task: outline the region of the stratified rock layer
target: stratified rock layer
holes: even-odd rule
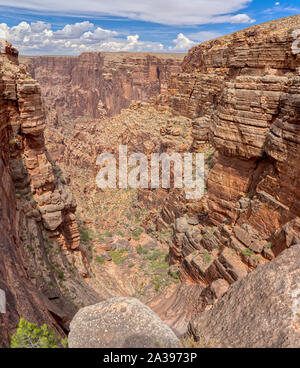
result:
[[[172,73],[177,73],[181,71],[181,64],[184,55],[180,54],[108,53],[84,53],[77,57],[61,56],[43,56],[21,59],[27,63],[32,75],[41,84],[43,99],[55,115],[71,117],[88,116],[94,118],[102,117],[106,115],[111,116],[120,112],[122,108],[127,108],[133,100],[146,101],[167,90],[168,82]]]
[[[158,99],[157,108],[161,110],[165,109],[180,117],[184,116],[192,120],[192,133],[194,140],[191,151],[201,152],[205,143],[211,144],[216,150],[209,163],[210,169],[207,173],[207,192],[193,215],[196,221],[179,217],[174,225],[174,239],[170,249],[171,263],[178,266],[181,279],[205,287],[203,308],[211,306],[227,289],[230,285],[241,279],[258,266],[272,260],[284,250],[300,242],[299,222],[300,214],[300,173],[299,169],[300,149],[300,117],[299,113],[300,99],[300,53],[294,52],[295,30],[300,28],[300,15],[252,27],[221,38],[206,42],[190,50],[183,63],[183,73],[172,77],[168,93]],[[165,203],[166,208],[172,204]]]
[[[295,53],[292,46],[294,41],[293,30],[300,26],[300,16],[294,16],[253,27],[200,45],[190,50],[183,63],[183,73],[174,77],[168,95],[158,103],[166,104],[176,114],[186,116],[193,119],[194,152],[201,150],[201,144],[208,141],[216,150],[207,180],[207,194],[203,201],[205,212],[196,214],[200,217],[199,225],[192,225],[183,231],[175,230],[174,245],[171,250],[172,261],[182,263],[183,274],[195,281],[201,281],[208,285],[220,278],[225,278],[229,284],[244,276],[259,264],[272,259],[284,249],[299,241],[299,225],[300,173],[299,169],[300,147],[299,109],[300,103],[300,55]]]
[[[57,332],[64,335],[68,328],[68,321],[77,310],[71,301],[67,301],[62,293],[62,283],[66,277],[63,271],[63,260],[71,259],[75,250],[80,258],[79,248],[80,237],[74,213],[76,208],[76,203],[68,186],[68,179],[52,162],[44,144],[45,119],[42,106],[39,86],[18,63],[18,52],[7,42],[1,40],[0,49],[0,244],[0,289],[4,292],[6,300],[6,313],[0,314],[0,347],[8,347],[11,336],[18,325],[20,317],[39,324],[46,323],[54,327]],[[57,244],[57,254],[63,258],[54,264],[50,262]]]
[[[209,310],[202,313],[193,319],[189,326],[189,331],[196,339],[203,335],[209,341],[217,341],[226,347],[247,348],[299,348],[300,344],[300,245],[295,245],[286,250],[274,260],[263,266],[259,267],[243,279],[232,285],[224,296]]]

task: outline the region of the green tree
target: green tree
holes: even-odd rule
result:
[[[29,322],[22,318],[20,318],[19,325],[16,334],[13,335],[11,341],[11,348],[67,348],[67,338],[63,339],[55,335],[54,331],[45,324],[40,327],[38,325]]]

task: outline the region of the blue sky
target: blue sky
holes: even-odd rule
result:
[[[298,0],[276,2],[269,0],[158,0],[89,0],[74,0],[70,2],[58,0],[32,0],[28,1],[0,0],[0,38],[6,38],[16,46],[22,54],[32,55],[45,54],[65,54],[76,55],[85,51],[124,51],[185,52],[194,45],[209,39],[245,28],[252,25],[283,17],[300,13],[300,5]]]

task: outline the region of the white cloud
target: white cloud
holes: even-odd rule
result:
[[[7,24],[3,23],[1,24],[0,25],[0,39],[8,39],[8,34],[9,26],[8,28]]]
[[[173,47],[169,47],[169,50],[172,51],[180,51],[184,52],[197,44],[181,33],[180,33],[174,41],[173,39],[173,43],[176,45]]]
[[[254,23],[255,21],[255,20],[250,18],[247,14],[238,14],[236,15],[231,17],[230,19],[230,23],[238,23],[242,24],[249,23]]]
[[[280,2],[276,2],[275,5],[275,6],[279,6],[280,4]]]
[[[54,37],[60,39],[58,38],[62,38],[73,39],[80,38],[83,33],[83,32],[91,30],[94,28],[94,25],[88,21],[72,24],[68,24],[61,30],[59,30],[54,33]]]
[[[88,31],[88,32],[83,33],[82,37],[87,40],[102,40],[106,39],[110,37],[114,37],[118,35],[118,32],[102,29],[101,27],[97,27],[93,32]]]
[[[160,43],[139,41],[139,35],[135,35],[133,36],[127,36],[126,40],[121,39],[108,41],[101,44],[101,51],[114,52],[120,51],[131,52],[139,52],[143,51],[147,52],[160,52],[164,51],[164,46]]]
[[[139,40],[139,35],[130,35],[125,38],[121,38],[117,32],[96,27],[91,23],[87,21],[79,23],[68,24],[60,30],[53,31],[50,24],[42,22],[34,22],[32,23],[22,22],[15,26],[10,28],[4,23],[0,24],[0,38],[6,39],[19,49],[20,53],[30,55],[35,55],[48,53],[51,54],[78,54],[82,52],[97,51],[133,51],[131,52],[143,51],[154,52],[165,51],[163,44],[156,42],[147,42]]]
[[[188,34],[188,37],[194,41],[202,42],[216,38],[222,36],[222,34],[218,32],[212,31],[198,31],[200,32],[192,33]]]
[[[254,0],[162,0],[116,0],[112,1],[78,0],[69,1],[53,0],[33,0],[24,2],[23,0],[0,0],[0,5],[23,8],[45,12],[52,12],[61,15],[65,14],[97,16],[104,15],[124,17],[134,19],[172,25],[187,25],[228,22],[233,15],[246,7]],[[246,18],[241,18],[243,24]]]
[[[31,28],[32,32],[37,33],[41,32],[45,30],[49,30],[51,29],[51,25],[47,23],[41,21],[37,21],[39,22],[31,23]]]

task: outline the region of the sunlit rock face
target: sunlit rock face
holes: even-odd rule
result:
[[[282,252],[300,241],[299,219],[300,215],[300,173],[299,169],[300,149],[300,68],[300,54],[293,51],[294,37],[292,31],[300,27],[300,17],[297,15],[257,26],[204,43],[191,49],[182,64],[183,72],[171,78],[170,87],[166,95],[158,99],[158,108],[164,107],[178,116],[184,116],[192,120],[192,135],[194,140],[190,150],[201,153],[206,143],[214,147],[215,153],[207,173],[207,193],[199,205],[200,211],[195,211],[196,221],[183,218],[177,219],[174,225],[174,239],[170,249],[171,263],[178,266],[181,279],[205,287],[202,293],[203,309],[208,308],[236,281],[242,279],[255,268],[272,260]],[[178,222],[185,222],[184,229]],[[166,209],[173,203],[165,203]],[[156,311],[161,307],[157,304]]]
[[[94,118],[100,118],[106,115],[110,116],[120,113],[121,109],[129,107],[130,103],[134,100],[146,101],[166,91],[171,74],[180,72],[184,54],[158,54],[130,53],[84,53],[79,56],[42,56],[22,59],[28,66],[29,71],[41,85],[42,95],[46,102],[47,106],[55,111],[58,116],[66,116],[72,118],[82,116],[86,116]]]

